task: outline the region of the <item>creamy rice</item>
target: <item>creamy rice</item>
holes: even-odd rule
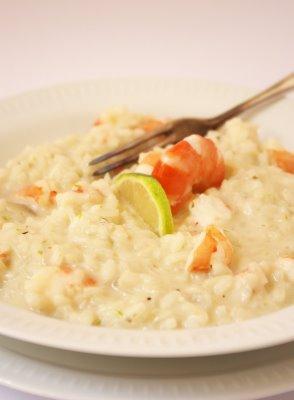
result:
[[[114,193],[109,176],[94,181],[87,163],[94,157],[143,133],[141,126],[144,117],[119,110],[113,110],[101,116],[99,125],[93,127],[88,134],[67,137],[52,144],[26,148],[19,156],[9,162],[0,172],[1,191],[0,208],[0,299],[5,302],[57,318],[88,324],[116,327],[169,329],[188,328],[226,323],[250,318],[279,309],[293,303],[294,261],[293,235],[294,231],[294,176],[269,164],[266,150],[269,145],[260,143],[254,126],[239,119],[230,120],[219,132],[210,132],[209,136],[222,152],[226,165],[226,177],[220,189],[210,189],[193,200],[188,211],[184,211],[175,217],[175,233],[161,237],[156,236],[134,212],[130,206],[119,201]],[[221,252],[217,251],[212,258],[212,270],[208,273],[190,273],[184,268],[201,232],[211,223],[222,229],[233,244],[234,252],[232,266],[224,265]],[[31,198],[24,200],[26,207],[14,204],[20,201],[18,193],[29,185],[34,185],[42,189],[37,203]]]

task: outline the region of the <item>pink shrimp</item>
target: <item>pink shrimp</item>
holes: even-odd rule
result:
[[[39,199],[43,193],[43,189],[42,188],[35,185],[30,185],[21,189],[18,193],[18,195],[25,197],[30,197],[34,199],[34,200],[38,202],[39,200]]]
[[[225,264],[229,266],[232,260],[233,254],[233,247],[230,241],[219,229],[212,225],[207,227],[203,237],[200,243],[194,250],[191,259],[189,259],[187,263],[187,267],[188,271],[193,272],[210,272],[211,257],[218,249],[218,247],[221,247],[224,255],[224,260]]]
[[[95,120],[93,124],[93,126],[97,126],[101,125],[101,121],[99,118]]]
[[[5,251],[0,253],[0,261],[2,261],[6,268],[10,267],[11,259],[11,252],[9,251]]]
[[[148,118],[144,120],[139,124],[139,127],[143,129],[146,133],[148,133],[152,132],[161,127],[162,127],[163,123],[162,121],[156,119]]]
[[[283,150],[269,150],[268,152],[269,158],[271,163],[274,164],[280,168],[284,171],[289,173],[294,174],[294,154],[290,152]]]
[[[88,287],[92,286],[96,286],[97,282],[96,279],[95,279],[92,277],[87,275],[83,280],[83,285]]]
[[[202,192],[211,187],[219,187],[223,180],[225,175],[225,167],[223,158],[213,141],[198,135],[192,135],[167,149],[161,154],[156,153],[153,158],[152,152],[147,154],[143,159],[142,163],[151,165],[153,168],[152,175],[160,182],[168,197],[172,208],[173,214],[175,214],[182,209],[192,197],[195,192]]]

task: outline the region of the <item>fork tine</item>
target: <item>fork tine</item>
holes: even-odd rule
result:
[[[99,176],[111,171],[121,166],[131,163],[135,162],[138,158],[138,153],[137,155],[133,155],[119,160],[115,162],[109,164],[94,171],[93,176]]]
[[[156,131],[148,135],[144,135],[144,137],[141,137],[130,142],[125,145],[118,148],[112,151],[106,153],[90,161],[89,165],[92,166],[109,159],[122,153],[135,148],[143,144],[156,137],[164,134],[165,136],[171,130],[171,126],[169,123],[166,127],[160,130],[156,130]]]
[[[114,162],[107,164],[104,166],[94,171],[93,176],[99,176],[111,171],[122,166],[135,162],[138,158],[139,154],[139,152],[135,152],[133,155],[133,153],[128,157],[121,158],[118,160]],[[172,142],[172,138],[168,136],[168,137],[156,143],[156,145],[164,146]],[[145,147],[141,148],[140,152],[144,151],[149,150],[155,146],[153,142],[152,144],[146,145]]]

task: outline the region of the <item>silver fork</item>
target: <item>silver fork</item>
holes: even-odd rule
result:
[[[147,151],[156,145],[159,146],[164,146],[178,142],[187,136],[196,133],[200,135],[205,136],[209,130],[218,128],[227,120],[243,112],[280,95],[285,92],[294,88],[294,73],[291,73],[283,79],[263,91],[219,115],[209,118],[184,118],[176,119],[167,123],[161,128],[128,143],[112,151],[110,151],[92,160],[89,164],[91,166],[99,164],[99,168],[93,172],[93,176],[99,176],[123,166],[128,165],[135,162],[142,151]]]

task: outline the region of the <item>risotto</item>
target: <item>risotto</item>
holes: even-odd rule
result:
[[[226,169],[225,178],[219,188],[210,188],[191,198],[187,206],[174,216],[175,232],[160,237],[153,233],[131,206],[120,201],[113,188],[111,176],[107,175],[100,179],[94,179],[88,162],[99,154],[137,137],[156,126],[156,121],[145,116],[133,114],[125,110],[113,110],[102,115],[88,134],[67,137],[51,144],[27,148],[0,171],[0,299],[4,302],[57,318],[86,324],[112,327],[170,329],[218,325],[246,319],[277,310],[293,303],[294,297],[294,217],[294,179],[292,174],[270,161],[268,148],[280,148],[275,142],[260,143],[255,126],[238,119],[229,120],[219,131],[211,131],[208,135],[223,155]],[[225,262],[223,252],[218,248],[212,254],[209,271],[190,271],[185,267],[201,234],[211,225],[218,228],[230,241],[233,251],[230,266]],[[133,165],[130,170],[144,172],[141,165]]]

